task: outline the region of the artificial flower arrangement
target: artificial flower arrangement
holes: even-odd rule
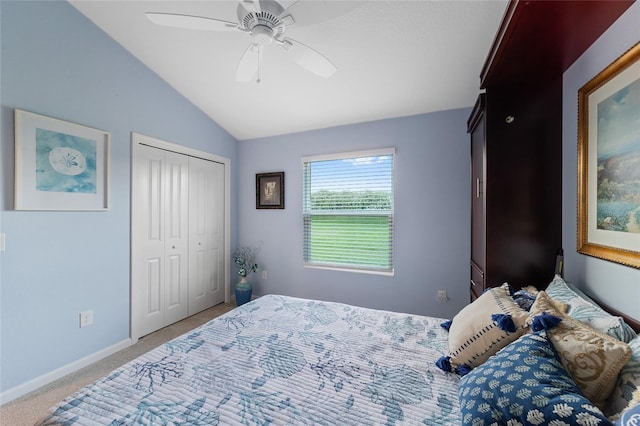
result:
[[[233,253],[233,261],[237,271],[238,275],[243,278],[246,278],[249,274],[258,270],[258,265],[255,261],[256,250],[250,247],[238,247]]]

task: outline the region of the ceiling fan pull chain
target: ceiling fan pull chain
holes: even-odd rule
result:
[[[258,63],[257,78],[256,82],[258,85],[261,81],[260,74],[261,76],[261,61],[262,45],[258,45],[257,53],[258,55]]]

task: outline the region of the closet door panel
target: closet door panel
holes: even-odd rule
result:
[[[163,240],[164,234],[163,230],[162,187],[164,160],[164,156],[150,154],[159,154],[153,151],[146,154],[151,157],[144,161],[142,173],[143,173],[142,181],[143,191],[142,207],[144,210],[148,226],[146,239],[153,244],[157,244],[157,249],[162,249],[164,243]]]
[[[211,306],[224,302],[224,281],[225,283],[224,269],[224,211],[225,165],[218,163],[212,163],[212,167],[211,171],[212,193],[210,200],[211,205],[210,210],[211,217],[209,222],[211,227],[210,232],[209,249],[213,267],[212,274],[212,278],[210,282],[209,303]]]
[[[162,270],[163,263],[161,258],[152,258],[147,260],[147,272],[146,276],[147,280],[146,285],[146,295],[147,302],[145,305],[147,309],[146,313],[148,317],[162,315],[163,296],[162,285],[163,282],[161,269]]]
[[[134,169],[136,186],[136,194],[133,198],[133,210],[142,220],[143,226],[138,227],[138,248],[133,255],[138,273],[135,278],[139,286],[137,290],[139,294],[137,309],[140,335],[143,336],[164,326],[164,244],[165,231],[163,226],[164,216],[162,187],[163,187],[165,157],[163,152],[149,147],[140,146]]]
[[[189,191],[189,239],[190,249],[189,254],[190,258],[189,279],[189,313],[194,314],[209,307],[208,298],[209,281],[211,277],[212,263],[208,256],[209,237],[208,233],[209,227],[208,223],[211,219],[209,215],[210,180],[208,169],[210,162],[196,158],[189,158],[189,167],[190,182]]]
[[[181,267],[182,260],[179,255],[171,256],[167,256],[167,261],[166,276],[168,285],[167,288],[167,300],[166,307],[168,312],[178,309],[179,310],[180,306],[183,302],[182,292]]]
[[[165,228],[167,237],[165,244],[166,270],[165,291],[167,295],[165,309],[165,323],[170,324],[187,317],[188,313],[188,237],[188,219],[189,176],[188,172],[189,164],[188,157],[176,153],[166,152],[166,160],[164,189],[165,199]]]
[[[209,291],[211,299],[211,304],[213,305],[224,302],[223,286],[222,285],[223,281],[223,277],[222,275],[223,269],[221,266],[223,262],[222,253],[223,252],[217,247],[210,250],[212,262],[214,266],[212,273],[212,278],[209,283]],[[222,295],[222,300],[220,300],[220,295]]]
[[[190,244],[189,314],[193,314],[224,301],[224,292],[223,281],[220,277],[223,265],[224,259],[220,259],[222,243],[219,239],[220,234],[223,238],[223,224],[218,222],[223,219],[224,203],[219,201],[221,194],[220,188],[224,188],[224,165],[210,161],[190,157],[189,164],[190,184],[189,188]]]

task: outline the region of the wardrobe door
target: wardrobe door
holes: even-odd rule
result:
[[[470,274],[470,288],[472,300],[481,295],[485,288],[485,271],[486,243],[485,234],[486,216],[485,187],[486,177],[485,173],[486,151],[484,95],[480,95],[468,123],[468,129],[471,134],[471,174],[472,178],[471,185],[472,190],[471,199],[471,251]]]
[[[189,161],[189,277],[189,314],[191,315],[224,301],[223,273],[224,257],[223,248],[224,192],[224,165],[210,161],[192,157]]]

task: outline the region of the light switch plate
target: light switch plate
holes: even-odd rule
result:
[[[88,311],[84,311],[80,313],[80,328],[83,328],[93,324],[93,311],[89,310]]]

